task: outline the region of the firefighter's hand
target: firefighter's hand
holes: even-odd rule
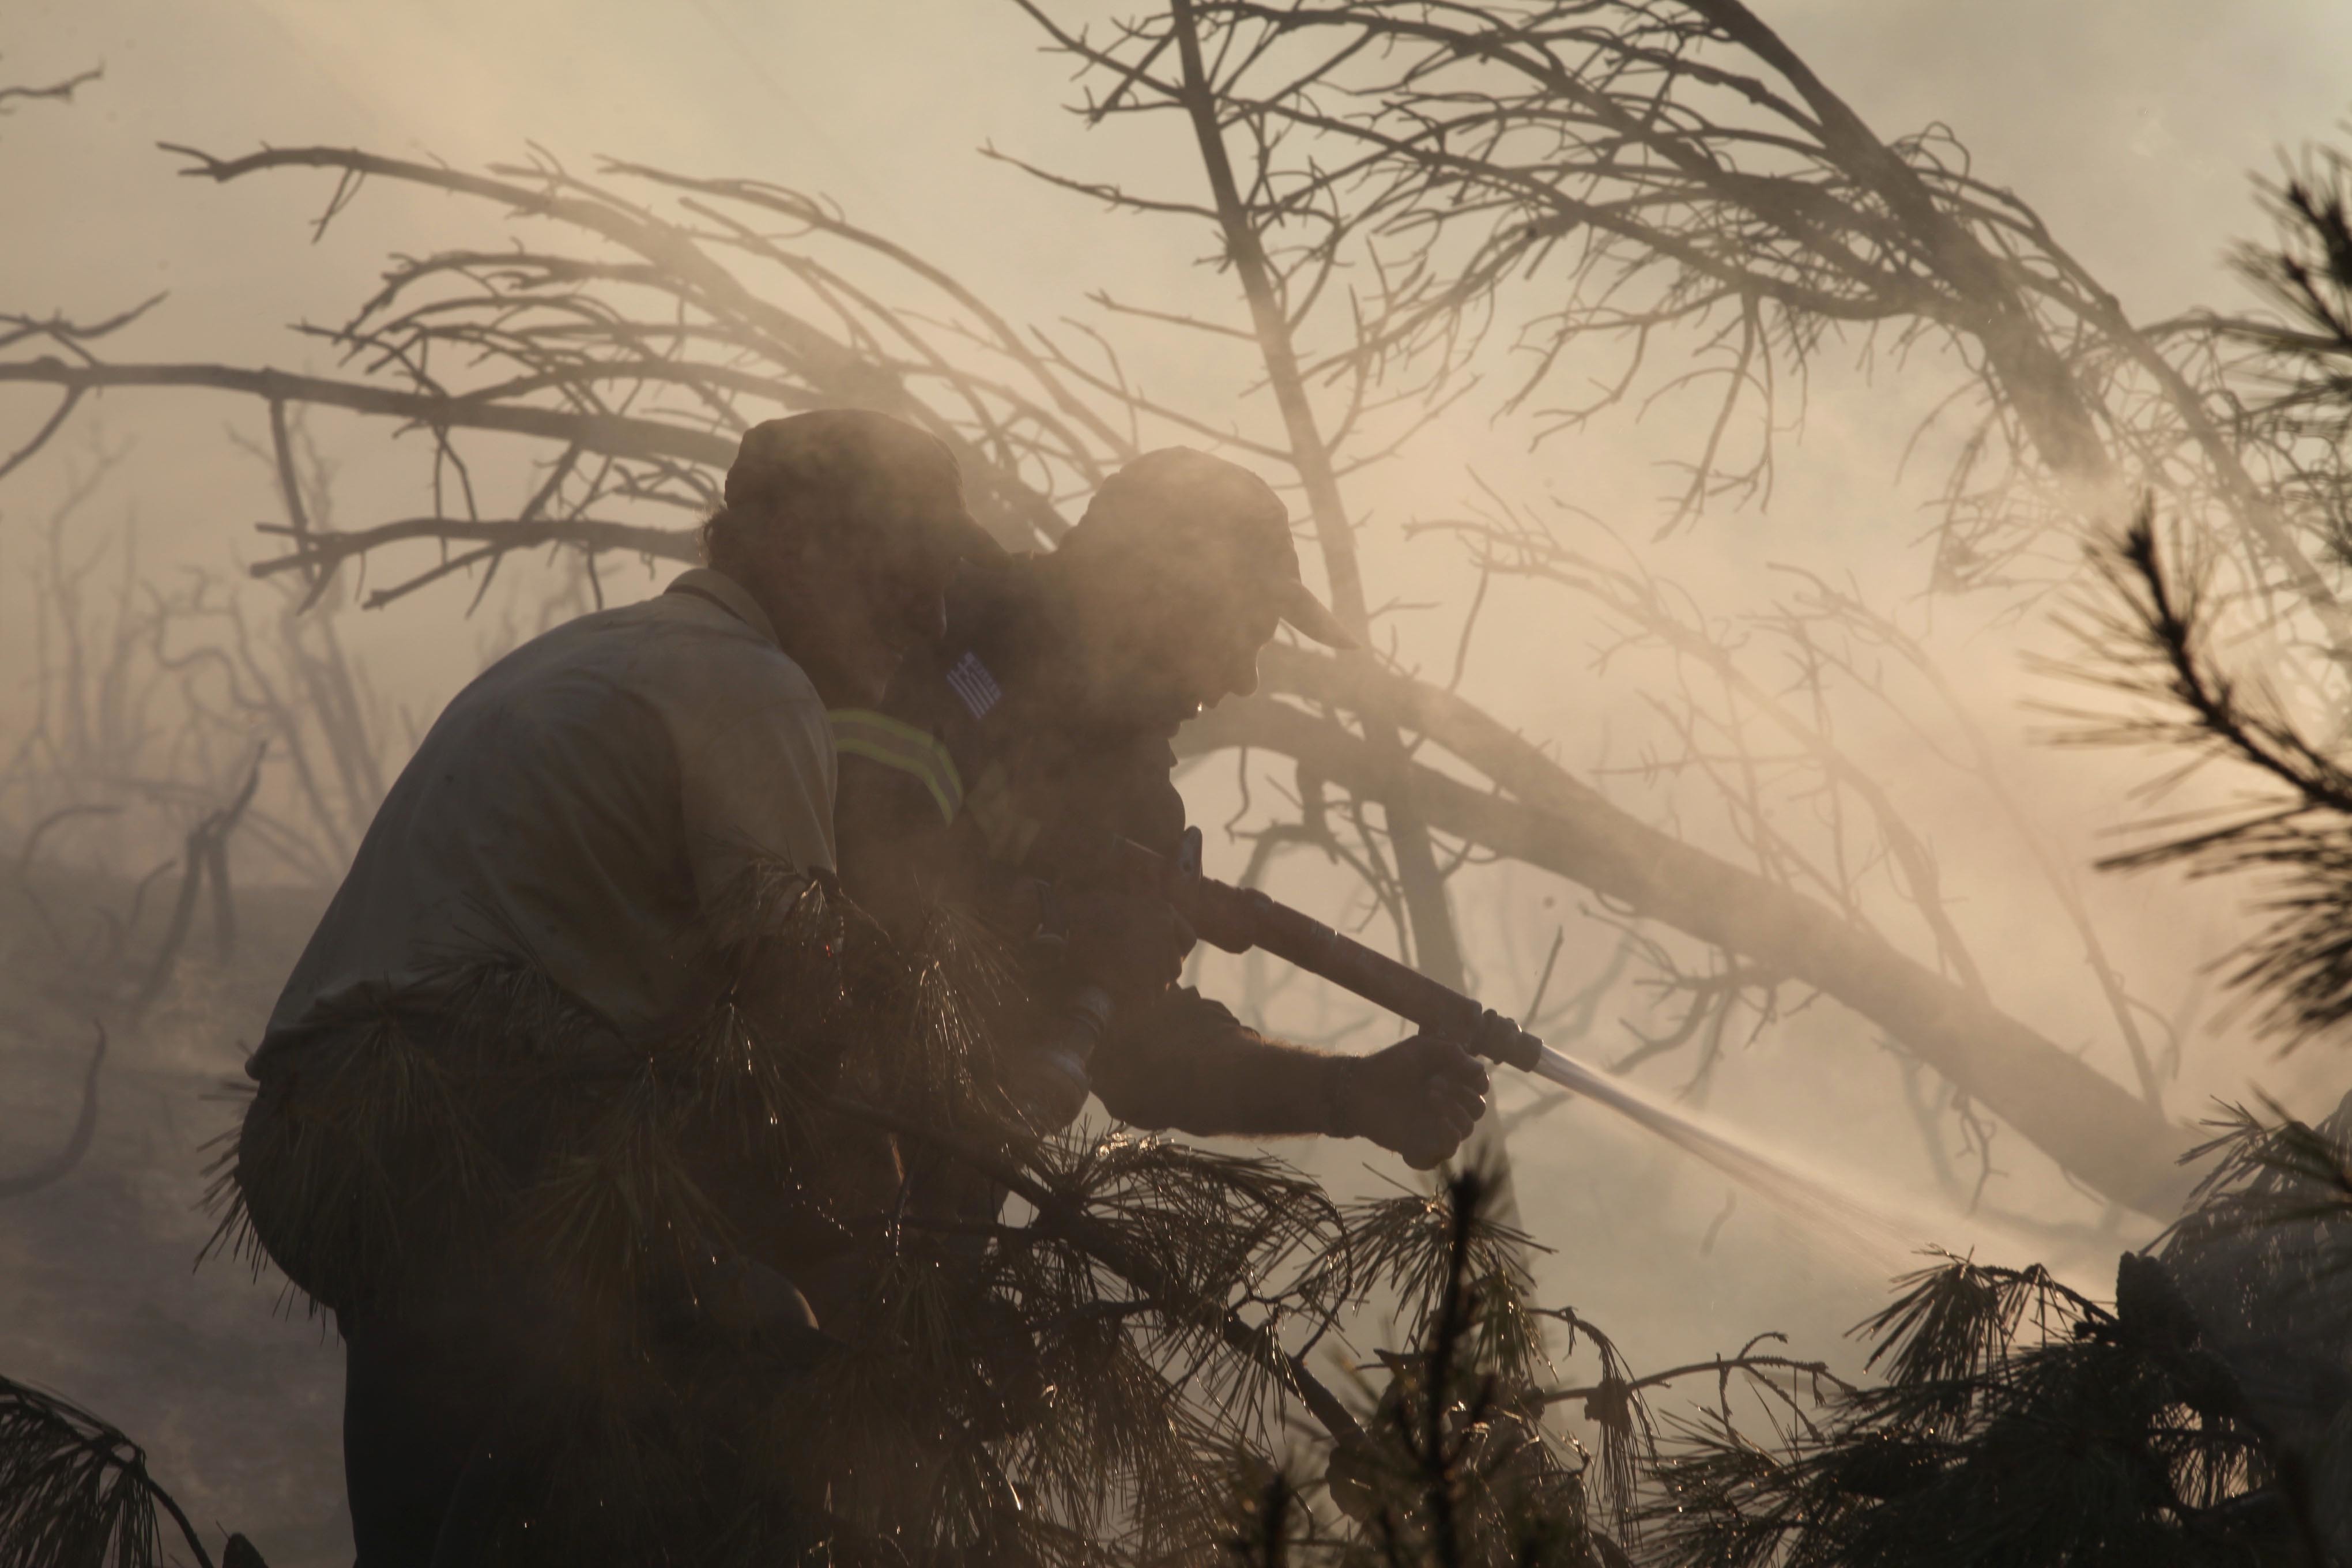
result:
[[[818,1333],[819,1324],[809,1303],[791,1279],[767,1265],[740,1254],[708,1257],[688,1268],[689,1308],[695,1326],[730,1337],[747,1338],[764,1335],[793,1342]]]
[[[1413,1168],[1427,1169],[1450,1157],[1468,1136],[1485,1110],[1488,1085],[1486,1070],[1476,1058],[1452,1042],[1417,1034],[1370,1057],[1334,1059],[1339,1077],[1333,1101],[1335,1130],[1341,1135],[1365,1138],[1402,1156]]]
[[[1197,940],[1192,929],[1165,900],[1150,893],[1111,890],[1066,895],[1062,903],[1067,929],[1067,963],[1074,978],[1101,986],[1119,1006],[1131,1006],[1158,997],[1181,977],[1184,963]]]

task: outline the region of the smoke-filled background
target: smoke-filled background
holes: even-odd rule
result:
[[[1339,477],[1381,652],[1517,732],[1627,817],[1822,909],[2179,1125],[2257,1088],[2307,1113],[2334,1104],[2345,1075],[2328,1041],[2284,1058],[2232,1011],[2213,966],[2248,930],[2243,889],[2094,872],[2171,759],[2050,745],[2074,722],[2046,710],[2103,700],[2039,661],[2076,658],[2084,517],[2116,519],[2170,459],[2122,449],[2111,494],[2045,472],[1981,499],[1970,342],[1833,320],[1718,425],[1728,338],[1705,324],[1577,336],[1524,398],[1521,338],[1573,292],[1557,256],[1506,277],[1470,315],[1492,317],[1434,403],[1370,400],[1360,447]],[[341,564],[311,605],[306,572],[247,573],[288,550],[286,493],[268,405],[247,392],[186,385],[93,394],[0,489],[0,909],[5,1170],[34,1170],[69,1141],[96,1029],[107,1029],[95,1142],[69,1174],[1,1200],[5,1372],[90,1404],[142,1442],[195,1516],[251,1532],[277,1563],[343,1560],[332,1337],[226,1262],[195,1272],[205,1142],[231,1123],[243,1053],[378,792],[442,701],[485,661],[557,618],[656,590],[676,563],[553,547],[459,569],[372,610],[365,603],[468,548],[405,542]],[[344,323],[396,258],[544,244],[549,224],[412,182],[289,170],[215,184],[159,142],[229,158],[266,146],[340,147],[468,171],[541,159],[596,179],[600,158],[817,195],[1069,354],[1106,408],[1126,389],[1140,446],[1223,437],[1310,513],[1270,395],[1236,277],[1196,216],[1115,210],[1109,190],[1204,205],[1200,150],[1174,116],[1084,123],[1066,106],[1104,90],[1018,6],[958,3],[310,5],[86,3],[15,5],[0,24],[0,85],[40,86],[103,66],[68,100],[0,100],[0,312],[92,323],[163,298],[89,351],[106,360],[401,381],[411,368],[293,328]],[[1853,1004],[1491,843],[1438,835],[1465,973],[1483,1000],[1885,1210],[1912,1240],[2046,1262],[2095,1291],[2163,1217],[2084,1177]],[[1761,7],[1788,47],[1882,138],[1944,126],[1986,187],[2015,193],[2080,273],[2143,326],[2250,306],[2229,247],[2267,232],[2251,178],[2339,126],[2352,16],[2327,3],[1808,4]],[[1523,1225],[1544,1246],[1543,1290],[1613,1331],[1637,1366],[1696,1361],[1774,1329],[1804,1354],[1851,1363],[1841,1332],[1882,1300],[1879,1272],[1684,1155],[1593,1109],[1512,1083],[1497,1094]],[[461,475],[398,420],[292,400],[282,434],[313,529],[352,531],[432,514],[514,519],[541,493],[552,447],[482,437]],[[1305,833],[1297,760],[1218,743],[1182,779],[1217,874],[1241,874],[1394,952],[1411,922],[1349,867],[1349,813],[1328,842]],[[1255,1023],[1357,1051],[1392,1038],[1391,1023],[1266,963],[1212,958],[1197,977]],[[1307,359],[1344,353],[1379,283],[1360,263],[1297,321]],[[187,873],[259,759],[254,799],[220,844],[231,929]],[[0,385],[0,451],[33,442],[58,403],[51,386]],[[906,275],[854,248],[801,290],[905,292]],[[1292,1150],[1340,1187],[1412,1179],[1392,1159]],[[2294,627],[2278,620],[2231,645],[2296,693]],[[667,499],[614,495],[595,519],[672,530],[691,521]],[[1724,470],[1767,473],[1690,506],[1687,470],[1712,446]],[[1108,7],[1047,8],[1110,43]],[[2211,487],[2187,486],[2158,510],[2201,520]],[[429,374],[484,385],[456,343]],[[1484,792],[1491,781],[1430,748],[1425,761]],[[1345,381],[1317,385],[1328,425],[1349,405]],[[1083,490],[1064,472],[1047,487],[1071,520]],[[675,216],[675,189],[630,195]],[[916,384],[951,419],[953,387]]]

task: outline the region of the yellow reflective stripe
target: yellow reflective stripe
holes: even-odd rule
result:
[[[964,791],[958,769],[948,748],[927,731],[869,710],[835,710],[828,712],[837,752],[860,756],[882,765],[914,775],[928,790],[946,822],[952,823],[962,805]]]

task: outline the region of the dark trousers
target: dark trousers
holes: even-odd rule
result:
[[[474,1568],[488,1563],[497,1534],[521,1505],[554,1436],[560,1408],[524,1327],[476,1301],[469,1310],[446,1303],[425,1311],[345,1320],[346,1387],[343,1429],[345,1472],[359,1568]]]
[[[488,1568],[509,1558],[518,1521],[532,1521],[526,1541],[546,1552],[561,1538],[565,1568],[705,1560],[721,1539],[757,1539],[766,1560],[785,1565],[803,1558],[817,1539],[813,1521],[763,1480],[751,1436],[781,1393],[821,1350],[814,1330],[786,1325],[748,1339],[726,1339],[688,1328],[660,1336],[650,1355],[664,1370],[653,1399],[624,1398],[671,1468],[656,1501],[659,1521],[543,1518],[541,1507],[576,1508],[585,1501],[575,1482],[547,1492],[569,1437],[614,1390],[588,1391],[559,1351],[566,1315],[509,1282],[441,1292],[429,1307],[344,1319],[347,1365],[343,1437],[347,1488],[359,1568]],[[646,1525],[657,1525],[659,1552],[647,1553]]]

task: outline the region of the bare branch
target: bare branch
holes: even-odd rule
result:
[[[45,101],[69,102],[77,89],[103,78],[104,68],[101,65],[87,68],[61,80],[40,86],[0,85],[0,116],[13,112],[16,103],[30,101]]]

